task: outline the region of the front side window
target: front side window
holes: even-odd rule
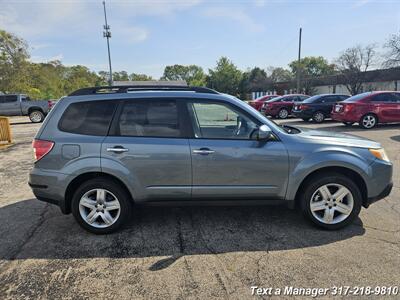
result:
[[[59,123],[59,130],[72,133],[87,135],[102,136],[108,135],[107,134],[114,111],[116,107],[116,103],[111,101],[90,101],[86,102],[79,102],[70,104],[64,113]]]
[[[181,137],[180,122],[179,124],[177,105],[175,100],[154,100],[148,99],[146,100],[134,100],[125,102],[122,109],[120,116],[117,130],[119,135],[124,136],[149,137],[170,137],[172,138]]]
[[[196,138],[217,139],[252,139],[252,135],[258,127],[256,123],[248,116],[244,113],[228,104],[208,102],[195,102],[193,103],[188,103],[188,106]]]

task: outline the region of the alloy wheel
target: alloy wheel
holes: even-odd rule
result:
[[[376,124],[376,117],[372,115],[367,115],[363,117],[362,122],[363,127],[369,129],[369,128],[373,128]]]
[[[323,113],[319,112],[318,112],[314,114],[313,119],[315,122],[320,123],[324,121],[324,117]]]
[[[286,119],[288,116],[288,111],[286,109],[282,109],[280,110],[278,115],[280,119]]]
[[[35,123],[37,123],[41,121],[42,120],[42,116],[40,112],[36,111],[32,112],[29,116],[31,121]]]
[[[330,183],[322,186],[317,189],[313,194],[310,200],[310,209],[313,216],[315,218],[319,221],[325,224],[336,224],[341,222],[345,220],[352,213],[354,205],[354,199],[352,194],[349,189],[344,186],[340,184],[334,183]]]
[[[97,228],[105,228],[110,226],[115,223],[118,219],[120,215],[121,209],[120,203],[116,196],[108,190],[99,188],[97,189],[93,189],[85,193],[81,198],[79,202],[79,209],[80,215],[85,222],[91,226]]]

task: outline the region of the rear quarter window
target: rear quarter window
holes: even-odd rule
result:
[[[115,101],[89,101],[87,102],[79,102],[70,104],[63,114],[58,124],[59,130],[66,132],[78,134],[100,136],[106,136],[117,104]]]

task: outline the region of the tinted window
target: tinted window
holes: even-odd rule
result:
[[[12,102],[16,102],[17,100],[17,96],[15,95],[6,95],[4,101],[4,102],[8,103]]]
[[[323,103],[334,103],[340,101],[340,98],[337,96],[327,96],[323,98]]]
[[[305,103],[315,103],[320,102],[321,98],[321,96],[319,95],[315,95],[317,96],[313,96],[308,98],[303,101]]]
[[[207,102],[200,102],[198,103],[189,103],[189,109],[196,138],[223,139],[250,139],[252,134],[258,125],[242,112],[227,104]]]
[[[380,93],[378,94],[373,96],[371,100],[371,101],[376,102],[394,102],[394,99],[391,93]]]
[[[124,103],[119,120],[119,127],[118,129],[120,136],[156,137],[180,137],[181,133],[179,123],[176,101],[172,100],[134,100]]]
[[[103,136],[107,135],[108,130],[112,116],[116,106],[116,102],[106,101],[92,101],[90,102],[80,102],[69,105],[62,117],[59,124],[59,129],[66,132],[88,135]]]
[[[371,95],[371,92],[367,92],[365,93],[359,94],[351,97],[345,100],[345,102],[356,102],[363,99],[367,96]]]
[[[301,101],[305,100],[309,98],[309,96],[300,96],[298,97],[300,100]]]
[[[5,97],[0,95],[0,103],[4,103],[4,101]]]
[[[400,93],[394,93],[392,94],[395,101],[396,102],[400,104]]]

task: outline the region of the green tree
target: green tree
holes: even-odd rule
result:
[[[321,56],[315,57],[311,56],[309,57],[305,57],[300,60],[300,62],[296,61],[292,61],[289,65],[293,74],[297,75],[300,71],[301,85],[307,94],[314,94],[314,80],[318,77],[327,75],[331,75],[335,73],[335,64],[329,64],[327,60]]]
[[[129,79],[132,81],[150,81],[154,79],[152,77],[145,74],[139,74],[133,73],[129,75]]]
[[[29,56],[27,43],[22,39],[12,34],[0,29],[0,91],[7,92],[23,91],[27,89],[26,83],[28,76],[28,71],[29,65],[28,60]]]
[[[289,70],[279,67],[275,68],[273,67],[269,67],[268,70],[270,73],[270,78],[273,83],[280,82],[289,81],[293,80],[294,76],[292,72]]]
[[[239,87],[240,94],[242,98],[246,98],[246,94],[252,92],[261,91],[265,91],[272,87],[272,81],[267,75],[266,71],[258,67],[256,67],[248,71],[243,73],[241,81]]]
[[[170,66],[165,66],[164,73],[161,79],[163,80],[178,81],[186,81],[187,84],[193,86],[206,86],[206,76],[202,68],[198,66],[194,65],[190,65],[186,66],[177,64]]]
[[[113,81],[129,81],[129,76],[127,72],[125,71],[121,71],[119,72],[113,72]]]
[[[239,91],[239,85],[241,81],[242,77],[242,72],[226,57],[221,57],[217,62],[217,66],[213,69],[209,69],[208,86],[219,91],[220,92],[227,93],[232,95],[237,96]]]

